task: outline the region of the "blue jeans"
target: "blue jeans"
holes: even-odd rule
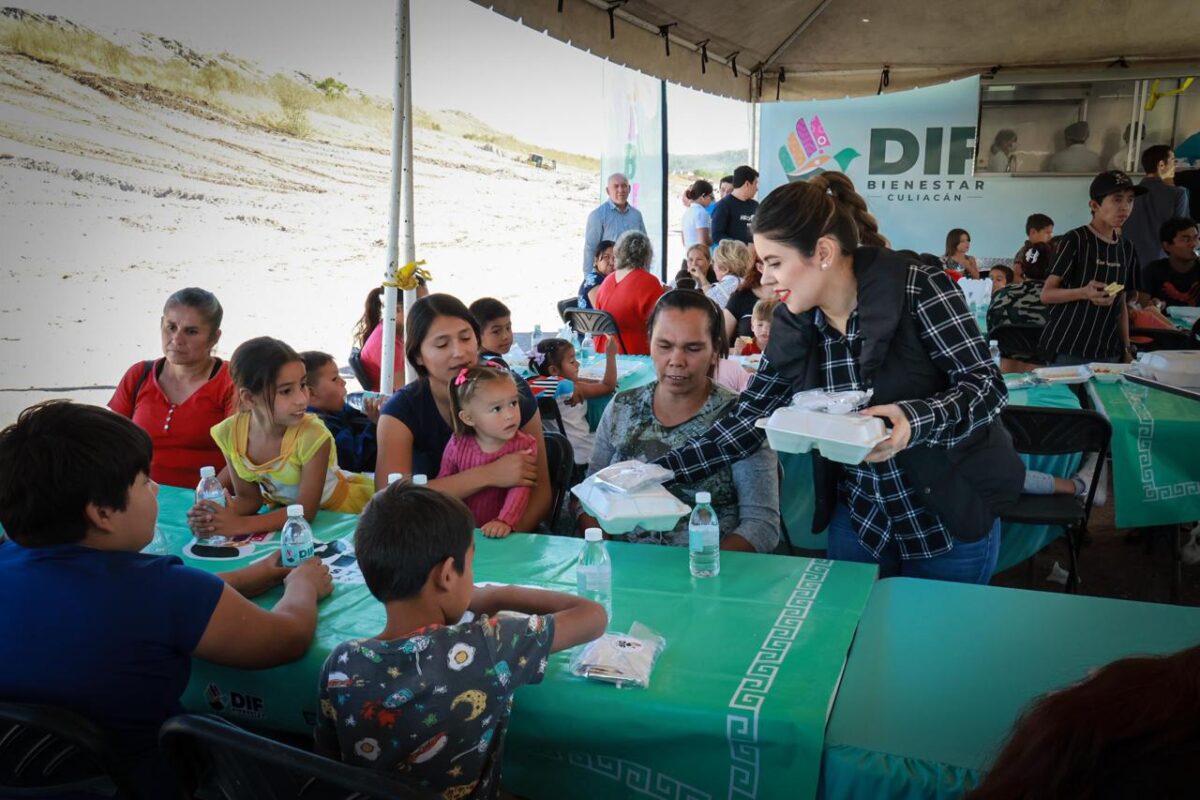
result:
[[[901,576],[969,583],[988,584],[997,566],[1000,538],[1000,519],[996,519],[990,532],[977,541],[965,542],[954,539],[951,551],[928,558],[901,559],[897,543],[893,539],[888,542],[877,559],[860,542],[847,507],[839,503],[828,527],[827,554],[829,559],[879,564],[881,578]]]

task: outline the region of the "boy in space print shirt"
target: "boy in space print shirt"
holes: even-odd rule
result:
[[[553,616],[502,616],[456,625],[432,625],[395,640],[364,639],[346,642],[333,649],[320,677],[320,719],[317,729],[318,744],[324,752],[340,752],[345,763],[409,775],[417,782],[450,798],[492,797],[498,789],[502,746],[515,690],[521,686],[542,681],[553,636]]]
[[[319,677],[320,712],[315,733],[318,751],[356,766],[400,774],[449,800],[498,797],[502,747],[516,689],[542,681],[551,653],[594,639],[603,633],[608,620],[601,605],[570,595],[516,586],[474,587],[475,532],[472,514],[459,499],[400,480],[375,495],[360,516],[355,535],[355,553],[368,590],[382,604],[386,622],[377,636],[344,642],[331,650]],[[472,621],[461,621],[469,610]]]

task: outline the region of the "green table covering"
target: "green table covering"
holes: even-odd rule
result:
[[[859,626],[827,730],[822,780],[824,797],[854,800],[952,798],[973,787],[1006,739],[1017,716],[1036,697],[1084,678],[1091,669],[1125,656],[1174,652],[1196,644],[1200,637],[1200,609],[1108,599],[899,578],[878,581]]]
[[[1116,524],[1120,529],[1188,522],[1200,519],[1200,402],[1167,392],[1122,380],[1113,384],[1090,383],[1089,392],[1097,409],[1107,417],[1112,426],[1112,457]]]
[[[505,782],[514,791],[529,798],[660,796],[684,798],[815,796],[826,722],[849,645],[875,579],[874,566],[742,553],[723,553],[719,578],[696,580],[688,574],[686,549],[609,543],[614,569],[614,630],[625,631],[636,619],[663,634],[668,642],[648,689],[620,689],[571,676],[566,653],[554,656],[542,685],[519,690],[505,752]],[[384,627],[384,610],[361,585],[339,584],[321,607],[316,642],[302,661],[257,673],[221,667],[197,660],[182,704],[191,711],[216,711],[238,722],[302,733],[311,732],[317,708],[316,676],[327,653],[342,640],[375,634]],[[572,590],[578,539],[515,534],[501,541],[476,536],[476,579]],[[191,492],[162,488],[159,525],[172,552],[181,553],[191,538],[184,523]],[[321,511],[313,525],[319,541],[352,535],[355,517]],[[271,544],[234,564],[183,558],[188,564],[213,571],[239,566],[271,549]],[[278,589],[258,601],[267,607],[279,597]]]

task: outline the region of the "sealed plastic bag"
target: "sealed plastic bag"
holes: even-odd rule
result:
[[[818,411],[838,415],[844,415],[867,407],[872,397],[872,391],[854,391],[832,392],[817,389],[797,393],[793,398],[792,407],[809,411]]]
[[[633,685],[643,688],[648,687],[655,663],[665,646],[665,639],[656,632],[638,622],[634,622],[628,634],[608,633],[581,647],[571,661],[570,668],[574,675],[612,683],[620,686]]]
[[[659,486],[674,479],[674,472],[663,467],[634,460],[628,460],[615,463],[598,471],[589,479],[623,493],[632,494],[654,486]]]

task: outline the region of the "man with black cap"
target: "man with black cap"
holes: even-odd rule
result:
[[[1066,149],[1055,153],[1051,158],[1050,171],[1057,172],[1094,174],[1101,169],[1101,156],[1085,146],[1090,134],[1090,129],[1087,121],[1078,121],[1065,128],[1064,135],[1067,145]]]
[[[1048,320],[1040,341],[1040,349],[1058,366],[1080,365],[1090,362],[1127,362],[1131,360],[1127,300],[1137,289],[1139,266],[1134,246],[1120,235],[1120,230],[1132,212],[1135,196],[1145,194],[1145,188],[1134,184],[1124,172],[1114,170],[1097,174],[1090,186],[1091,223],[1067,232],[1060,240],[1052,269],[1042,289],[1041,301],[1048,306]]]
[[[754,199],[758,189],[758,172],[751,167],[744,165],[737,167],[733,174],[733,189],[729,195],[720,200],[712,207],[711,218],[711,236],[713,249],[717,246],[722,239],[730,238],[739,240],[747,244],[753,244],[753,238],[750,232],[750,225],[759,204]]]

